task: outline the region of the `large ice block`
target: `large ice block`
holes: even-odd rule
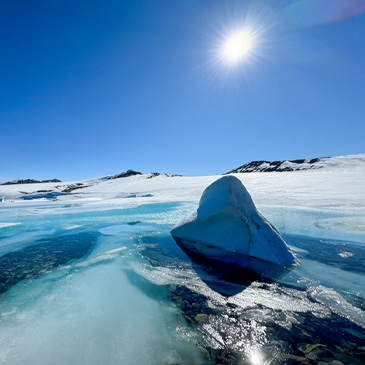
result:
[[[177,225],[171,230],[171,234],[178,244],[198,251],[213,252],[216,248],[215,259],[224,251],[228,253],[221,256],[229,257],[230,261],[239,266],[244,266],[245,262],[239,263],[250,257],[283,266],[298,264],[298,260],[283,239],[275,227],[268,222],[257,210],[250,195],[239,179],[233,176],[226,176],[217,180],[206,188],[202,195],[197,212],[192,216]]]

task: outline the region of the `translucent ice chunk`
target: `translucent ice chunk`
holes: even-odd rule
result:
[[[221,249],[227,252],[237,254],[238,266],[243,259],[240,255],[252,257],[282,266],[297,264],[298,261],[279,233],[257,210],[250,195],[239,179],[232,176],[225,176],[216,181],[206,188],[200,200],[199,207],[196,214],[174,227],[171,233],[176,242],[181,245],[203,245]]]

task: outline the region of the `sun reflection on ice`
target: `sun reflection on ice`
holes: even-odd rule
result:
[[[250,363],[250,364],[255,365],[261,365],[265,364],[265,362],[262,354],[258,348],[252,348],[248,355]]]

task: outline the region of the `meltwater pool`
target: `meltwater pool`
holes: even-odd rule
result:
[[[0,363],[7,364],[257,364],[310,363],[340,361],[344,364],[362,364],[365,360],[365,237],[358,224],[363,218],[323,212],[259,206],[260,211],[278,228],[301,261],[301,265],[276,282],[242,277],[245,273],[225,271],[224,267],[212,267],[203,262],[192,261],[176,244],[169,233],[174,224],[197,208],[195,203],[181,203],[152,204],[126,209],[95,211],[82,211],[76,206],[35,206],[0,210]]]

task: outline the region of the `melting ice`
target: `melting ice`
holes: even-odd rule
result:
[[[365,339],[364,246],[360,239],[355,243],[352,236],[343,234],[341,241],[325,235],[326,224],[321,226],[321,238],[313,238],[308,230],[306,237],[293,234],[293,225],[280,226],[280,217],[273,208],[266,208],[265,215],[278,226],[286,241],[294,249],[302,265],[276,283],[255,278],[244,282],[235,279],[234,273],[193,261],[184,254],[169,235],[170,229],[184,216],[196,209],[195,203],[149,205],[130,209],[95,212],[73,213],[73,208],[34,210],[18,210],[16,216],[9,212],[1,212],[0,245],[0,282],[4,289],[0,297],[0,362],[6,364],[78,364],[82,363],[139,364],[213,364],[217,362],[281,364],[300,357],[316,362],[337,359],[344,363],[361,364],[364,357],[361,347]],[[306,219],[316,221],[317,212],[306,211]],[[313,225],[312,235],[316,237],[318,226]],[[322,219],[334,218],[323,213]],[[6,222],[19,224],[5,226]],[[290,211],[284,213],[291,217]]]

